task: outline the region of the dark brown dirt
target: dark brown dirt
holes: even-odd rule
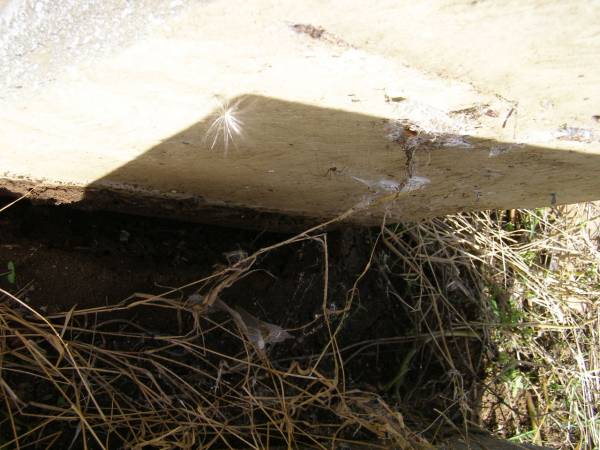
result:
[[[17,281],[16,286],[9,286],[4,278],[0,282],[2,287],[20,290],[35,304],[46,306],[51,310],[69,308],[74,305],[91,306],[117,302],[136,292],[156,293],[163,292],[167,286],[178,286],[210,274],[216,264],[226,264],[224,253],[243,247],[249,250],[269,241],[256,233],[107,213],[90,213],[63,207],[36,207],[23,203],[14,206],[0,217],[0,267],[6,267],[7,261],[13,261],[16,267]]]
[[[230,306],[240,306],[260,319],[290,330],[294,338],[272,347],[268,355],[273,364],[285,367],[293,360],[301,362],[322,350],[329,337],[322,320],[313,321],[326,308],[331,315],[334,327],[340,319],[349,294],[358,276],[366,267],[375,248],[369,269],[358,285],[353,305],[348,312],[337,342],[346,361],[345,372],[350,387],[378,392],[403,411],[415,404],[422,416],[434,415],[433,408],[442,408],[446,400],[439,393],[448,389],[441,365],[423,343],[412,341],[363,346],[376,340],[414,334],[415,330],[410,313],[390,291],[409,297],[412,291],[401,278],[389,272],[385,252],[376,243],[379,229],[344,228],[326,233],[327,254],[321,241],[309,239],[271,251],[257,260],[251,273],[220,294],[221,299]],[[286,235],[236,229],[104,212],[88,212],[64,206],[35,206],[24,200],[0,214],[0,274],[10,261],[16,267],[16,283],[10,283],[6,276],[0,277],[0,287],[16,295],[42,312],[66,311],[76,304],[79,308],[115,304],[135,293],[158,294],[203,278],[228,265],[230,259],[240,252],[250,253],[285,239]],[[178,325],[176,317],[166,317],[161,310],[149,310],[130,318],[153,333],[173,333]],[[398,390],[385,388],[408,360],[409,364],[405,382]],[[325,261],[327,261],[327,296],[324,301]],[[26,398],[36,394],[35,387],[21,394]],[[417,357],[406,359],[411,352],[417,351]],[[180,291],[183,298],[190,293],[188,289]]]
[[[136,293],[157,294],[185,285],[212,274],[217,269],[228,265],[228,254],[238,252],[249,253],[282,240],[286,235],[235,229],[103,212],[87,212],[64,206],[34,206],[23,200],[0,215],[0,267],[5,268],[10,260],[16,266],[16,284],[10,284],[5,276],[0,278],[0,286],[45,312],[65,311],[76,305],[80,308],[114,304]],[[270,252],[256,263],[254,273],[239,281],[221,295],[223,300],[232,306],[239,305],[262,320],[292,329],[310,322],[323,311],[323,248],[317,241],[305,241]],[[404,313],[398,303],[386,293],[375,267],[361,284],[355,306],[349,316],[342,343],[350,344],[364,340],[398,335],[404,332]],[[377,230],[361,229],[344,229],[328,233],[329,281],[327,306],[332,311],[341,310],[350,289],[367,262]],[[288,345],[282,347],[281,354],[291,357],[309,354],[321,350],[326,334],[323,329],[309,329]],[[366,373],[361,370],[355,377],[375,383],[393,375],[401,361],[401,349],[395,348],[399,358],[385,357],[386,362]],[[163,325],[159,311],[155,322],[150,311],[145,323]],[[356,367],[365,368],[375,363],[367,362],[365,367],[358,358]]]

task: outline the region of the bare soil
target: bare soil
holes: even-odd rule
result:
[[[16,266],[16,285],[9,284],[5,276],[0,279],[0,287],[17,293],[31,305],[47,313],[67,310],[76,305],[80,308],[114,304],[135,293],[158,294],[202,278],[225,266],[239,252],[249,253],[284,239],[286,235],[243,230],[102,212],[86,212],[64,206],[33,206],[24,201],[4,212],[0,219],[0,267],[5,268],[10,260]],[[294,328],[309,322],[322,312],[323,290],[323,251],[319,243],[308,241],[271,252],[257,265],[259,269],[241,280],[222,294],[223,301],[232,306],[238,305],[265,321],[287,328]],[[398,302],[385,294],[374,269],[361,283],[359,299],[348,324],[348,344],[365,340],[395,336],[405,332],[405,314]],[[345,297],[367,262],[377,231],[368,229],[344,229],[330,232],[328,236],[329,280],[329,309],[334,310],[343,306]],[[292,342],[282,353],[293,355],[320,349],[326,334],[314,330]],[[374,384],[390,375],[400,362],[391,354],[375,367],[353,375],[358,380],[366,380]],[[159,319],[158,324],[169,327]]]
[[[411,335],[416,331],[406,308],[389,290],[408,296],[412,289],[403,280],[385,271],[385,254],[376,242],[379,230],[345,228],[327,232],[327,254],[319,240],[308,240],[269,252],[256,263],[253,271],[221,294],[222,300],[230,306],[240,306],[263,321],[280,326],[290,331],[294,338],[272,346],[269,355],[274,364],[288,364],[292,361],[301,361],[322,350],[329,337],[321,321],[307,327],[323,310],[324,279],[328,280],[327,308],[336,322],[335,312],[342,310],[349,292],[373,255],[370,266],[358,285],[358,294],[339,337],[339,345],[346,362],[346,375],[350,387],[379,393],[406,414],[407,420],[414,421],[417,428],[424,427],[437,415],[434,410],[444,408],[447,418],[459,421],[458,407],[449,408],[445,392],[448,388],[440,363],[426,347],[413,340],[403,343],[385,344],[385,338]],[[80,308],[118,303],[135,293],[158,294],[200,279],[227,265],[241,252],[249,253],[282,240],[287,235],[235,229],[103,212],[87,212],[63,206],[35,206],[23,200],[0,215],[0,268],[13,261],[16,269],[16,283],[12,284],[4,276],[0,280],[0,287],[15,294],[41,312],[49,313],[68,310],[76,304]],[[147,309],[132,316],[125,312],[117,319],[133,321],[151,334],[172,333],[178,328],[177,318],[158,310]],[[471,392],[482,372],[456,367],[465,371],[465,391]],[[408,371],[402,384],[391,390],[386,387],[407,362]],[[35,384],[24,386],[19,394],[26,400],[40,394]],[[468,359],[481,362],[480,349],[472,348]],[[324,277],[325,256],[328,262],[328,274]],[[190,293],[181,290],[182,301]],[[471,399],[476,408],[477,398],[475,394]],[[406,357],[415,350],[417,357]],[[467,309],[464,314],[477,315]]]

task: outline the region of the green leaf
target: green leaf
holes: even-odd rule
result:
[[[13,261],[9,261],[7,265],[8,272],[6,276],[9,283],[14,284],[16,283],[16,275],[15,266]]]

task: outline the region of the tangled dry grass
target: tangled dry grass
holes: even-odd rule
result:
[[[383,240],[415,287],[411,306],[428,332],[444,330],[445,339],[436,342],[437,359],[443,362],[452,391],[447,403],[459,406],[465,426],[483,426],[513,441],[543,444],[558,448],[599,448],[600,441],[600,334],[598,298],[600,283],[597,224],[598,208],[592,203],[558,209],[496,211],[457,215],[433,220],[394,230],[386,230]],[[456,331],[477,334],[483,361],[469,360],[474,345],[460,347],[456,340]],[[465,390],[465,373],[483,370],[481,380],[471,384],[471,390]],[[461,307],[466,301],[477,311],[468,318],[464,314],[473,309]]]
[[[581,215],[549,209],[532,211],[496,211],[455,215],[414,224],[383,225],[363,271],[336,311],[329,308],[327,235],[320,226],[248,256],[244,255],[211,276],[157,296],[138,294],[115,305],[43,315],[18,298],[20,294],[0,291],[0,386],[5,407],[0,417],[0,448],[242,448],[377,448],[424,449],[444,437],[448,428],[466,437],[471,430],[486,427],[509,439],[578,449],[600,447],[600,382],[598,285],[598,250]],[[269,355],[270,325],[218,307],[220,294],[253,271],[260,255],[303,240],[317,241],[323,250],[323,311],[306,328],[320,322],[329,336],[321,350],[296,360],[272,360]],[[368,271],[377,271],[388,295],[402,304],[408,317],[405,334],[342,347],[337,339],[356,303],[357,286]],[[353,385],[346,373],[346,362],[368,348],[410,344],[395,377],[372,391]]]
[[[293,363],[285,370],[274,367],[229,321],[219,322],[197,314],[191,305],[168,299],[149,299],[125,304],[121,308],[161,307],[175,314],[195,316],[196,324],[185,334],[174,336],[155,336],[143,331],[139,325],[116,319],[97,320],[106,315],[113,315],[119,308],[73,311],[51,317],[48,322],[12,308],[2,308],[3,339],[2,388],[6,409],[3,426],[12,428],[12,440],[4,436],[3,448],[43,447],[66,448],[70,446],[89,448],[117,448],[125,445],[131,448],[191,448],[199,445],[218,448],[331,447],[344,444],[356,446],[367,437],[376,444],[378,438],[385,438],[409,449],[410,435],[397,412],[391,410],[379,396],[365,392],[344,390],[340,370],[334,371],[334,377],[323,375],[318,368],[324,361],[305,367]],[[27,393],[29,383],[36,384],[39,390],[33,395]],[[230,352],[222,353],[223,340],[229,340]]]
[[[231,308],[218,307],[220,293],[251,272],[257,256],[276,247],[305,239],[318,240],[327,254],[325,234],[302,235],[238,260],[231,266],[211,276],[159,296],[137,294],[117,305],[90,309],[74,309],[44,317],[11,293],[1,290],[1,387],[6,408],[2,418],[2,448],[50,447],[55,448],[189,448],[204,447],[227,448],[387,448],[391,445],[400,448],[429,448],[428,444],[404,425],[402,415],[391,408],[380,395],[347,386],[336,338],[342,323],[332,326],[326,288],[323,294],[323,315],[314,319],[325,325],[330,338],[320,353],[301,363],[295,361],[276,365],[271,362],[265,347],[274,328],[265,323],[252,324],[242,314],[234,315]],[[145,328],[145,319],[158,310],[160,314],[152,330],[163,324],[170,324],[162,334]],[[326,258],[323,273],[327,277]],[[353,301],[349,294],[347,306]]]

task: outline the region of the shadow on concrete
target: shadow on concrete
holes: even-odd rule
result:
[[[222,113],[219,109],[205,119],[166,139],[140,156],[88,186],[80,206],[178,218],[202,222],[278,230],[299,229],[310,223],[333,217],[360,203],[386,193],[381,184],[391,182],[401,187],[407,180],[407,146],[389,139],[390,132],[398,133],[398,125],[390,123],[388,119],[258,96],[249,95],[232,99],[229,104],[240,123],[241,133],[225,148],[222,131],[210,127]],[[417,219],[468,210],[495,208],[532,207],[589,200],[600,197],[600,183],[596,179],[596,163],[598,156],[572,151],[521,145],[448,134],[423,139],[411,154],[413,174],[428,178],[431,182],[423,189],[412,192],[386,207],[393,219]],[[376,225],[383,214],[383,208],[360,211],[353,220],[362,223]]]

